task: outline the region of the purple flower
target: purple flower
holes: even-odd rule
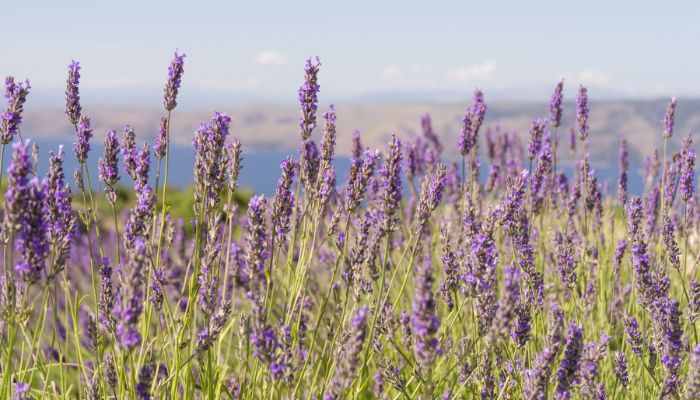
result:
[[[302,163],[300,166],[300,177],[304,185],[305,189],[313,193],[316,185],[321,163],[321,155],[315,141],[311,140],[308,140],[301,143]]]
[[[463,156],[468,155],[477,143],[478,133],[484,119],[487,107],[484,101],[483,93],[477,89],[474,94],[473,102],[470,108],[466,110],[462,120],[462,129],[458,141],[458,149]]]
[[[0,143],[7,144],[11,142],[19,131],[22,120],[23,107],[27,96],[31,87],[28,79],[23,83],[16,83],[13,77],[6,77],[5,84],[5,94],[8,104],[6,111],[0,115]]]
[[[637,320],[633,317],[629,316],[625,316],[623,320],[623,324],[625,328],[626,338],[627,342],[630,344],[632,352],[638,356],[642,357],[642,348],[644,340],[639,330],[639,326]]]
[[[684,347],[682,339],[683,335],[683,331],[681,325],[681,312],[679,308],[679,302],[671,298],[661,299],[662,303],[658,312],[660,315],[656,318],[663,330],[661,361],[665,371],[662,398],[677,398],[681,383],[679,372],[682,361],[681,357]]]
[[[19,231],[16,240],[16,250],[21,254],[23,259],[15,266],[15,270],[18,271],[26,282],[36,282],[40,277],[45,267],[45,263],[49,250],[47,239],[47,222],[45,218],[44,195],[43,189],[36,177],[29,182],[28,189],[23,208]]]
[[[555,359],[557,354],[546,346],[535,358],[532,365],[532,368],[525,371],[523,381],[523,390],[522,395],[525,400],[545,400],[547,391],[548,382],[551,375]]]
[[[80,117],[79,124],[77,127],[77,141],[74,145],[74,150],[76,158],[80,164],[84,164],[87,160],[90,149],[90,144],[89,142],[93,135],[92,130],[90,124],[90,118],[84,115]]]
[[[562,78],[557,84],[551,98],[550,105],[550,122],[553,128],[558,128],[561,124],[562,113],[563,91],[563,87],[564,81]]]
[[[68,77],[66,82],[65,99],[65,111],[73,125],[77,125],[80,119],[82,110],[80,102],[79,86],[80,76],[80,62],[73,60],[68,66]]]
[[[294,194],[290,189],[294,176],[295,162],[291,157],[282,161],[280,167],[282,171],[281,176],[278,182],[275,195],[272,206],[272,219],[277,239],[280,241],[280,247],[286,235],[289,231],[294,204]]]
[[[137,180],[136,175],[138,152],[136,145],[135,132],[129,125],[125,125],[124,129],[122,147],[121,151],[124,162],[124,168],[128,175],[135,181]]]
[[[587,343],[583,348],[583,353],[580,365],[580,369],[581,393],[584,398],[606,398],[602,385],[598,385],[598,378],[600,373],[599,366],[600,362],[607,354],[607,344],[610,338],[604,332],[600,334],[600,339],[596,342]]]
[[[394,135],[392,135],[384,164],[380,167],[380,191],[379,195],[380,203],[379,207],[382,224],[381,229],[385,232],[393,231],[397,227],[396,214],[400,206],[402,195],[401,173],[402,165],[402,160],[401,141]]]
[[[622,385],[626,388],[629,384],[629,378],[628,374],[627,361],[624,353],[620,351],[616,351],[613,356],[613,371],[615,375]]]
[[[321,142],[321,159],[323,162],[330,163],[333,159],[336,143],[336,114],[334,106],[331,104],[328,109],[323,115],[325,122],[325,126]]]
[[[29,199],[31,192],[31,187],[28,176],[32,169],[32,165],[30,161],[28,151],[29,145],[29,141],[23,142],[18,142],[13,145],[13,157],[8,168],[7,187],[5,197],[4,232],[12,234],[19,231],[21,227],[25,213],[25,205]]]
[[[561,282],[568,287],[572,289],[576,287],[577,281],[576,261],[575,258],[577,255],[573,234],[567,229],[566,233],[557,232],[555,238],[555,247],[556,261],[560,276]]]
[[[569,326],[567,337],[565,354],[557,372],[557,382],[556,395],[557,399],[567,399],[571,396],[570,391],[580,367],[581,357],[583,349],[583,330],[582,326],[573,321]]]
[[[118,305],[115,313],[118,323],[116,334],[117,339],[120,346],[128,351],[132,350],[138,346],[141,342],[141,336],[138,329],[138,324],[143,308],[144,297],[143,292],[143,272],[148,269],[148,259],[145,241],[139,237],[135,239],[133,247],[127,251],[127,257],[126,262],[121,273],[121,278]]]
[[[29,384],[19,382],[15,384],[11,400],[29,400],[30,398],[29,394],[30,388]]]
[[[435,210],[441,201],[442,197],[442,193],[446,182],[446,166],[443,164],[439,164],[434,175],[424,177],[422,184],[419,202],[416,208],[412,233],[417,234],[422,231],[429,218],[431,213]]]
[[[129,212],[127,221],[125,226],[124,239],[124,245],[127,250],[133,248],[135,241],[139,238],[146,240],[150,237],[151,231],[151,224],[153,217],[153,211],[155,204],[155,199],[152,188],[147,184],[142,185],[138,184],[135,189],[136,195],[136,205]]]
[[[433,292],[433,288],[432,265],[429,256],[425,256],[423,263],[419,263],[415,279],[415,291],[411,319],[412,329],[415,339],[415,354],[421,367],[427,369],[431,367],[436,358],[441,352],[437,337],[437,332],[440,326],[440,321],[437,315],[436,304]]]
[[[627,176],[629,164],[627,145],[626,139],[621,139],[620,142],[619,161],[620,169],[620,173],[618,181],[618,196],[620,203],[623,207],[627,204],[628,191],[628,176]]]
[[[673,97],[668,104],[664,117],[663,122],[663,130],[664,128],[663,137],[665,140],[671,138],[673,131],[675,119],[676,99],[677,98]]]
[[[184,72],[184,67],[183,69],[185,53],[179,55],[176,51],[169,67],[168,72],[168,78],[164,90],[164,103],[165,109],[169,112],[173,110],[177,106],[177,102],[176,100],[181,83],[181,79]]]
[[[688,290],[689,299],[688,300],[688,319],[691,323],[695,323],[700,317],[700,283],[697,279],[693,279],[690,283]]]
[[[680,153],[680,166],[679,189],[683,201],[687,202],[694,196],[694,182],[695,174],[694,170],[696,155],[696,153],[693,147],[692,139],[689,134],[683,141],[683,146]]]
[[[196,352],[201,359],[203,353],[209,349],[218,338],[225,327],[231,312],[231,304],[227,299],[210,319],[208,317],[208,324],[198,333],[196,347]]]
[[[376,151],[373,155],[368,150],[365,158],[361,164],[354,165],[351,169],[350,173],[351,179],[349,183],[349,187],[346,190],[346,197],[344,206],[344,210],[347,214],[353,212],[360,204],[364,198],[368,183],[373,174],[378,154]]]
[[[195,191],[195,210],[196,214],[209,213],[219,206],[220,198],[225,182],[226,167],[228,163],[227,154],[224,145],[229,133],[229,126],[232,119],[226,114],[215,112],[212,116],[209,124],[202,123],[196,133],[193,143],[196,152],[194,169]]]
[[[587,89],[582,84],[579,88],[578,94],[576,100],[576,112],[578,132],[579,138],[581,141],[585,141],[587,137],[589,132],[588,117],[589,112],[588,103]]]
[[[155,372],[155,367],[154,363],[149,361],[149,362],[144,363],[139,372],[138,378],[138,382],[135,387],[136,395],[138,400],[151,400],[151,392],[150,394],[153,379]]]
[[[486,342],[491,346],[498,347],[509,335],[509,331],[516,307],[518,304],[520,296],[520,278],[519,269],[513,265],[505,268],[504,281],[501,297],[498,303],[498,307],[496,313],[486,337]]]
[[[316,126],[316,115],[318,104],[318,94],[320,87],[318,83],[317,77],[320,66],[320,60],[316,56],[316,62],[312,63],[312,58],[307,59],[305,69],[305,78],[304,82],[300,87],[298,91],[298,96],[301,108],[301,116],[299,121],[299,125],[301,132],[301,136],[304,141],[308,140],[313,130]]]
[[[47,240],[55,254],[54,264],[57,268],[53,273],[60,271],[63,267],[69,254],[72,240],[76,223],[76,219],[73,215],[71,206],[72,196],[71,186],[64,182],[63,161],[64,152],[62,146],[59,146],[58,156],[50,152],[49,170],[43,181],[43,186],[47,227]]]
[[[100,322],[106,331],[114,333],[115,329],[116,322],[112,312],[115,302],[112,277],[112,269],[109,258],[104,257],[99,268],[100,283],[99,315]]]
[[[242,147],[241,143],[237,138],[233,138],[227,149],[228,153],[229,163],[229,182],[228,186],[230,191],[234,191],[238,185],[238,177],[241,169],[242,157]]]
[[[675,227],[670,217],[666,215],[663,222],[662,229],[662,235],[663,239],[664,247],[669,265],[676,269],[680,268],[680,257],[679,259],[680,251],[674,235],[675,233]]]
[[[249,289],[253,298],[259,300],[264,299],[267,282],[265,272],[265,261],[268,256],[267,243],[267,236],[265,224],[265,216],[267,205],[266,199],[262,196],[254,196],[249,201],[247,214],[248,218],[248,223],[246,237],[248,247],[246,253],[247,274],[249,279],[250,288]]]
[[[367,325],[367,305],[363,305],[355,314],[351,319],[349,328],[346,333],[346,337],[344,345],[342,349],[342,355],[337,368],[329,391],[324,398],[342,398],[342,394],[350,387],[355,378],[355,374],[361,362],[360,358],[366,337]]]
[[[168,138],[168,119],[165,117],[161,117],[159,128],[159,131],[154,144],[153,149],[155,157],[159,160],[164,158],[167,150]]]
[[[689,359],[689,370],[686,383],[685,392],[685,399],[693,399],[700,398],[700,344],[694,347],[691,352]]]
[[[528,146],[528,156],[529,160],[533,161],[539,153],[542,147],[542,140],[544,132],[546,125],[546,121],[542,119],[537,119],[532,121],[530,132],[530,140]]]
[[[111,129],[108,129],[106,135],[104,143],[104,156],[99,159],[98,164],[98,171],[99,179],[106,185],[110,187],[114,187],[119,180],[118,162],[119,144],[117,136],[115,131]]]

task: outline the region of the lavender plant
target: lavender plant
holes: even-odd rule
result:
[[[187,193],[168,186],[171,123],[184,75],[184,54],[174,53],[164,90],[163,113],[153,147],[141,142],[128,124],[121,140],[113,129],[95,132],[80,103],[80,63],[70,62],[65,93],[67,120],[74,128],[75,186],[65,181],[63,148],[41,161],[32,142],[21,138],[22,113],[30,85],[6,79],[7,108],[0,122],[1,145],[13,145],[3,193],[1,235],[4,267],[0,282],[0,398],[176,399],[181,398],[285,399],[304,398],[427,398],[560,399],[697,398],[700,392],[700,347],[696,325],[700,316],[700,285],[696,267],[698,238],[694,146],[689,135],[677,153],[666,160],[666,145],[674,130],[676,99],[669,104],[659,137],[664,143],[664,158],[650,154],[644,194],[628,188],[630,164],[627,142],[621,140],[616,196],[606,196],[587,152],[587,141],[599,133],[589,125],[588,90],[581,85],[576,101],[574,126],[566,126],[562,80],[554,88],[547,119],[534,119],[525,146],[516,133],[487,124],[484,94],[477,89],[450,146],[428,115],[421,117],[419,137],[388,136],[385,150],[363,148],[359,133],[354,134],[348,176],[336,175],[337,143],[344,142],[333,105],[323,115],[322,132],[316,132],[320,88],[318,59],[308,59],[299,93],[300,154],[283,159],[274,197],[252,195],[238,184],[244,165],[244,149],[230,116],[217,111],[193,133],[194,181],[188,222],[176,210]],[[573,175],[558,164],[558,130],[570,129],[573,153],[577,134],[582,146]],[[93,140],[105,141],[94,184],[88,167]],[[121,187],[120,167],[133,182],[133,191]],[[39,176],[37,165],[47,161],[47,176]],[[478,174],[482,164],[489,167],[486,179]]]

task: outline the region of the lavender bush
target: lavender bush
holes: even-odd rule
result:
[[[185,54],[174,53],[164,91],[164,109],[155,145],[139,144],[135,130],[126,125],[121,140],[114,129],[95,133],[80,103],[80,64],[75,60],[68,66],[66,113],[75,130],[74,156],[79,161],[72,186],[65,177],[63,148],[50,155],[48,175],[39,177],[31,140],[21,137],[22,110],[30,89],[29,83],[6,78],[6,108],[0,126],[4,178],[1,233],[4,271],[0,279],[0,398],[172,399],[179,398],[283,399],[404,398],[563,399],[698,398],[700,391],[700,347],[696,325],[700,311],[700,287],[697,270],[699,230],[694,181],[695,151],[689,135],[679,152],[668,158],[666,145],[673,133],[676,103],[673,98],[658,129],[664,144],[662,161],[654,152],[641,197],[628,192],[628,143],[621,141],[616,195],[606,196],[588,159],[589,107],[587,88],[579,86],[573,126],[565,126],[562,80],[554,88],[548,116],[534,119],[527,144],[514,133],[487,126],[485,94],[477,90],[451,143],[441,142],[428,115],[421,117],[422,136],[412,139],[391,135],[385,149],[363,149],[359,132],[354,134],[351,167],[347,177],[335,176],[336,110],[332,105],[322,116],[324,127],[316,127],[322,63],[309,58],[298,93],[300,152],[281,161],[279,183],[273,197],[247,196],[237,183],[244,164],[244,146],[235,136],[235,119],[217,111],[193,133],[194,187],[187,221],[175,207],[182,196],[168,188],[170,127],[185,69]],[[567,175],[557,165],[559,129],[569,129],[571,151],[581,148],[575,173]],[[133,180],[133,193],[118,197],[121,179]],[[104,155],[90,153],[92,140],[104,140]],[[87,166],[89,157],[99,157],[97,180]],[[481,165],[488,166],[488,179],[480,180]]]

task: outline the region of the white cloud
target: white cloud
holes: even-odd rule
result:
[[[278,51],[274,50],[269,50],[257,54],[255,58],[255,62],[262,65],[282,65],[286,63],[287,59],[285,55]]]
[[[604,71],[592,68],[586,68],[575,74],[564,72],[557,75],[556,79],[557,81],[563,77],[567,81],[574,83],[577,87],[580,84],[590,86],[595,86],[608,88],[614,85],[611,77]]]
[[[465,81],[470,81],[476,79],[482,79],[490,77],[498,65],[492,61],[488,61],[483,63],[474,65],[473,66],[455,69],[448,72],[448,77],[451,79],[464,82]]]
[[[403,74],[403,70],[397,67],[394,67],[390,66],[385,68],[382,72],[382,75],[386,77],[395,77],[399,76]]]
[[[579,74],[578,81],[584,84],[599,86],[607,86],[611,83],[611,79],[608,74],[603,71],[599,70],[591,69],[585,69]]]

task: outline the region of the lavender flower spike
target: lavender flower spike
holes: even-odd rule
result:
[[[80,117],[80,118],[76,133],[77,133],[77,141],[74,145],[74,150],[76,158],[80,164],[84,164],[87,160],[90,149],[90,141],[93,135],[92,130],[90,124],[90,118],[84,115]]]
[[[316,126],[316,113],[318,105],[318,94],[320,87],[318,83],[317,77],[320,66],[320,61],[317,56],[314,64],[311,58],[307,59],[305,69],[305,80],[298,90],[298,96],[301,108],[301,115],[299,125],[301,132],[301,136],[304,141],[308,140],[313,130]]]
[[[624,138],[620,140],[619,161],[619,165],[620,173],[618,181],[618,196],[620,203],[623,207],[626,205],[628,197],[628,176],[629,160],[627,146],[627,142]]]
[[[401,174],[402,164],[402,160],[401,141],[394,135],[392,135],[385,162],[381,167],[380,172],[381,177],[379,199],[380,197],[381,228],[385,233],[394,230],[397,224],[396,215],[400,205],[402,196]]]
[[[166,153],[168,140],[167,131],[168,118],[162,116],[159,127],[159,131],[154,144],[153,149],[155,157],[159,160],[163,159]]]
[[[100,181],[109,187],[114,187],[119,180],[118,162],[119,142],[116,133],[113,129],[109,129],[106,134],[104,145],[104,156],[99,159],[98,164],[98,173]]]
[[[677,98],[673,97],[668,104],[667,109],[664,116],[663,123],[663,130],[664,128],[663,137],[664,139],[668,139],[672,137],[675,119],[676,99]]]
[[[185,54],[178,54],[176,51],[169,67],[168,74],[168,79],[165,86],[164,93],[164,104],[165,108],[169,113],[178,105],[176,100],[181,83],[181,79],[185,69],[183,67]]]
[[[415,280],[416,291],[414,295],[412,315],[411,317],[412,331],[414,333],[416,342],[415,349],[416,356],[421,367],[426,369],[430,367],[441,352],[436,334],[440,326],[440,321],[437,315],[436,308],[436,302],[434,297],[433,288],[432,266],[429,255],[424,258],[423,263],[419,264]]]
[[[7,144],[11,142],[19,131],[19,127],[22,121],[23,106],[31,86],[28,80],[23,83],[16,83],[13,77],[7,77],[5,81],[5,96],[8,102],[8,107],[6,111],[0,115],[0,143]]]
[[[562,112],[563,110],[562,106],[563,98],[563,87],[564,81],[562,78],[557,84],[551,98],[550,105],[550,123],[554,129],[558,128],[561,124]]]
[[[18,271],[26,282],[36,282],[41,277],[45,267],[45,261],[49,252],[49,248],[46,236],[47,232],[47,222],[45,218],[44,197],[44,192],[37,178],[34,178],[29,184],[26,198],[23,207],[20,229],[16,241],[16,250],[21,254],[23,259],[15,266],[15,270]]]
[[[330,390],[324,397],[324,399],[340,399],[344,397],[340,396],[349,388],[355,378],[355,374],[361,361],[360,357],[367,333],[367,305],[363,305],[355,314],[350,322],[350,326],[346,336],[343,348],[343,356],[339,366],[334,375],[333,381]]]
[[[290,228],[291,218],[294,205],[294,194],[290,189],[294,175],[295,163],[291,157],[282,161],[280,167],[282,171],[281,176],[278,182],[272,208],[272,216],[276,237],[279,241],[280,246]]]
[[[570,398],[570,391],[580,367],[581,358],[583,347],[583,328],[579,324],[572,322],[569,327],[568,331],[566,348],[564,357],[557,372],[557,383],[556,394],[557,399],[566,399]]]
[[[696,345],[692,350],[690,355],[689,368],[689,372],[687,378],[685,390],[685,399],[695,399],[700,398],[700,345]]]
[[[579,138],[581,141],[585,141],[587,137],[589,132],[588,117],[589,112],[587,90],[582,84],[579,89],[578,94],[576,100],[576,109],[577,123]]]
[[[75,227],[76,219],[72,214],[71,202],[72,198],[71,186],[64,182],[63,159],[64,154],[62,146],[59,146],[58,156],[50,152],[49,171],[43,181],[43,186],[47,227],[47,240],[56,255],[54,262],[56,269],[53,273],[59,272],[65,264],[69,254]]]
[[[694,187],[695,171],[694,171],[696,155],[691,136],[689,135],[683,140],[683,146],[680,152],[681,158],[680,174],[679,179],[679,190],[682,200],[687,203],[694,195]]]
[[[79,86],[80,76],[80,63],[77,61],[71,61],[68,67],[68,77],[66,83],[65,100],[66,106],[65,111],[73,125],[77,125],[80,119],[82,110],[80,102]]]

